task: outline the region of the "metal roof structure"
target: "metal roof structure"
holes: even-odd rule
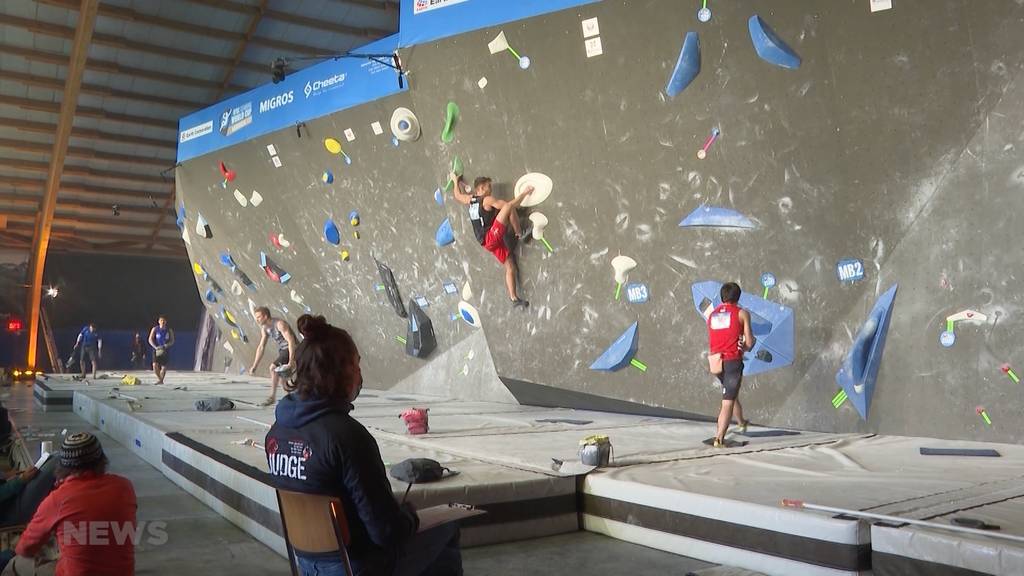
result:
[[[182,259],[188,257],[174,220],[174,170],[178,117],[269,81],[270,65],[275,58],[342,53],[398,31],[399,0],[4,0],[0,5],[0,247],[35,252],[42,233],[38,215],[47,211],[47,190],[55,194],[51,230],[41,250],[89,252]],[[62,113],[62,103],[69,99],[77,105]],[[91,24],[91,36],[79,30]]]

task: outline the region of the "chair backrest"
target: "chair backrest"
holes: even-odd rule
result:
[[[349,529],[341,501],[336,497],[301,493],[278,489],[277,493],[284,534],[290,558],[294,550],[314,554],[337,552],[346,569],[348,574],[353,574],[345,547],[350,541]]]

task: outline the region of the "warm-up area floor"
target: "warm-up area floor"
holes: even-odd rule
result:
[[[579,527],[614,538],[705,560],[775,574],[898,574],[1024,574],[1024,545],[1004,539],[901,525],[883,526],[830,513],[782,508],[782,499],[945,523],[964,516],[1001,526],[1000,534],[1024,536],[1024,447],[903,437],[822,434],[752,427],[743,447],[716,450],[700,443],[714,433],[710,423],[484,402],[464,402],[441,397],[365,390],[353,414],[376,436],[388,464],[416,455],[433,458],[461,473],[434,484],[414,487],[410,498],[422,505],[462,500],[490,511],[464,530],[467,545],[494,544],[543,535],[597,558],[605,547],[576,532]],[[49,411],[70,409],[123,445],[125,458],[133,453],[225,518],[280,553],[283,549],[273,490],[267,484],[262,441],[274,411],[255,406],[269,392],[265,379],[206,373],[176,373],[162,386],[122,386],[118,376],[82,383],[55,376],[36,384],[36,401]],[[580,478],[552,467],[554,460],[576,461],[579,440],[593,434],[608,434],[614,448],[613,465]],[[467,552],[467,564],[500,565],[502,556],[556,555],[548,545],[500,544]],[[648,573],[642,564],[666,561],[682,569],[650,573],[681,573],[701,567],[680,556],[663,558],[645,547],[623,552],[639,561],[628,565],[631,572]],[[408,436],[398,413],[413,406],[430,409],[430,435]],[[996,449],[1000,457],[921,456],[920,448]],[[196,399],[224,396],[236,403],[233,411],[212,413],[195,411]],[[70,418],[68,413],[49,413],[32,418]],[[404,491],[406,485],[394,480],[395,491]]]

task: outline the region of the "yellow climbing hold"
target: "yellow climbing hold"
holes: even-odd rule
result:
[[[340,252],[340,256],[343,261],[348,261],[350,257],[348,250],[344,250]]]
[[[357,231],[353,231],[353,236],[355,239],[359,239],[360,237],[359,232]]]
[[[341,143],[337,140],[333,138],[326,138],[324,141],[324,145],[328,152],[332,154],[339,154],[342,152],[342,148]]]
[[[231,331],[231,335],[233,339],[239,339],[239,333],[236,329],[232,329]]]
[[[235,324],[237,323],[235,318],[232,313],[226,310],[225,309],[224,314],[224,315],[228,322]]]
[[[193,265],[193,269],[196,275],[200,275],[200,276],[205,274],[205,272],[203,268],[198,262],[194,262]]]

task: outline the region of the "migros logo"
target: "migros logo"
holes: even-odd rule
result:
[[[346,73],[341,73],[314,81],[307,82],[304,89],[305,98],[308,98],[315,93],[319,93],[328,90],[341,84],[346,80]]]
[[[280,94],[268,99],[264,100],[259,103],[259,112],[262,114],[275,109],[289,104],[294,101],[294,91],[290,91]]]

